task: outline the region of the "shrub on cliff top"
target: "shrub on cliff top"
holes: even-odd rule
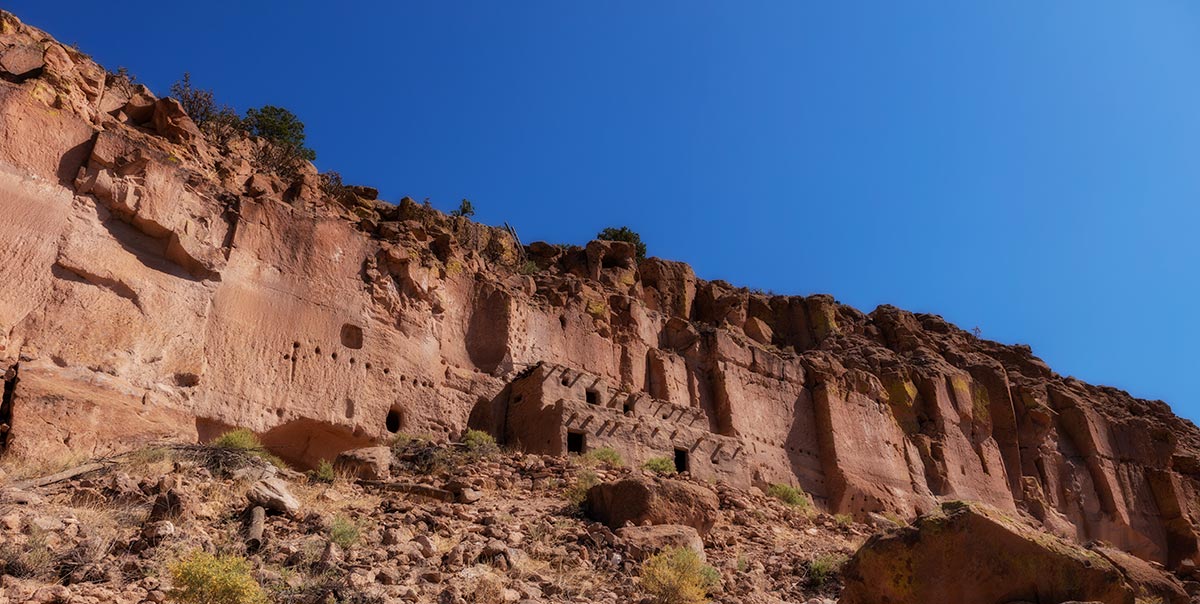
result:
[[[268,604],[267,595],[251,574],[250,567],[246,560],[237,556],[216,556],[203,551],[195,551],[170,566],[173,587],[169,595],[175,601],[185,604]]]
[[[653,599],[656,604],[699,604],[707,601],[706,595],[720,583],[719,575],[715,569],[704,564],[695,550],[685,548],[667,548],[646,560],[641,567],[641,586]]]
[[[647,247],[643,242],[639,234],[626,226],[622,226],[618,228],[614,227],[609,227],[604,229],[597,234],[596,238],[600,240],[629,242],[634,245],[636,250],[637,258],[640,261],[646,259]]]

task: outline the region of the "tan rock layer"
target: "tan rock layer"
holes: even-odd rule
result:
[[[1198,432],[1164,405],[1056,375],[1027,348],[980,340],[940,319],[884,306],[867,315],[824,296],[770,296],[698,279],[687,265],[652,258],[638,264],[629,245],[595,241],[582,248],[517,244],[510,232],[450,217],[407,200],[393,207],[364,186],[326,192],[311,165],[290,182],[254,170],[253,157],[264,142],[239,136],[220,144],[204,139],[180,106],[113,76],[79,53],[0,11],[0,332],[0,368],[11,373],[1,411],[6,455],[102,454],[158,438],[208,438],[233,425],[252,428],[285,459],[305,465],[406,432],[453,436],[473,421],[496,427],[508,402],[510,380],[542,362],[596,375],[613,389],[696,409],[710,432],[746,443],[739,457],[758,484],[781,482],[802,486],[820,505],[839,513],[912,516],[946,499],[976,499],[1010,512],[1028,512],[1050,529],[1081,540],[1102,539],[1139,556],[1173,565],[1196,558]]]

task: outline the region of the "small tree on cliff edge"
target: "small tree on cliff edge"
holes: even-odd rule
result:
[[[261,151],[257,159],[261,167],[286,175],[294,174],[300,161],[313,161],[316,157],[315,151],[305,146],[305,126],[297,117],[287,109],[275,106],[267,105],[259,109],[248,109],[244,121],[245,127],[251,134],[266,139],[272,143]]]
[[[461,200],[459,208],[451,212],[451,215],[457,217],[465,217],[469,218],[475,216],[475,210],[471,201],[465,198]]]
[[[617,241],[627,242],[633,244],[636,249],[637,259],[640,261],[646,259],[647,249],[646,245],[642,241],[640,235],[626,226],[622,226],[618,228],[612,227],[605,228],[597,234],[596,238],[600,240]]]

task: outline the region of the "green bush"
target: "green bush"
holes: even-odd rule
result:
[[[246,560],[237,556],[217,556],[201,551],[195,551],[170,566],[173,587],[169,595],[173,600],[182,604],[268,604],[267,595],[251,574],[250,567]]]
[[[605,228],[597,234],[596,238],[600,240],[617,241],[632,243],[635,247],[638,261],[646,259],[647,249],[639,234],[626,226],[622,226],[618,228],[612,227]]]
[[[571,505],[575,510],[579,510],[586,499],[587,493],[591,488],[599,483],[598,476],[590,470],[583,470],[577,474],[576,478],[572,485],[566,489],[565,495]]]
[[[827,553],[807,562],[807,577],[811,584],[816,587],[820,587],[826,583],[832,576],[838,573],[848,560],[847,555],[840,553]]]
[[[360,528],[356,523],[347,517],[342,515],[337,515],[332,519],[329,529],[329,539],[343,549],[347,549],[354,545],[358,540],[360,535]]]
[[[806,510],[811,509],[811,501],[803,490],[792,486],[780,483],[770,485],[766,495],[776,498],[790,506],[797,507]]]
[[[641,570],[641,586],[646,593],[651,596],[655,604],[699,604],[707,601],[707,596],[712,589],[719,585],[720,579],[716,570],[704,564],[697,553],[689,548],[667,548],[643,562]]]
[[[494,438],[488,433],[479,430],[469,429],[463,436],[461,441],[467,451],[473,455],[480,456],[485,456],[492,455],[500,450]]]
[[[253,452],[257,452],[265,450],[257,436],[250,430],[243,428],[238,428],[224,433],[209,444],[213,447]]]
[[[311,479],[317,482],[330,484],[336,480],[337,474],[333,465],[328,459],[322,459],[318,464],[317,468],[311,472]]]
[[[673,459],[669,457],[664,456],[662,457],[654,457],[649,459],[643,464],[643,468],[661,475],[668,475],[677,473],[676,467]]]
[[[601,447],[590,451],[581,456],[586,460],[592,462],[608,464],[612,466],[623,466],[623,460],[621,456],[616,450],[611,447]]]
[[[250,430],[243,428],[238,428],[225,433],[208,444],[210,448],[225,450],[231,452],[248,454],[262,459],[279,467],[286,467],[285,463],[276,456],[267,451],[257,436]]]
[[[540,270],[536,262],[532,260],[526,260],[521,266],[519,270],[521,274],[529,275],[537,273]]]

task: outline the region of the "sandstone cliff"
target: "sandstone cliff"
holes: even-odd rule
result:
[[[500,434],[512,380],[540,363],[587,373],[615,392],[639,393],[695,412],[707,432],[739,442],[737,461],[755,484],[796,483],[830,511],[864,516],[872,512],[912,516],[948,499],[979,500],[1002,510],[1027,512],[1053,531],[1080,540],[1103,539],[1142,557],[1175,566],[1196,559],[1200,433],[1164,405],[1056,375],[1026,348],[981,340],[936,317],[883,306],[866,315],[827,296],[768,296],[697,278],[687,265],[653,258],[638,263],[629,245],[595,241],[582,248],[519,244],[510,232],[451,217],[409,201],[387,205],[365,186],[327,192],[311,166],[289,181],[255,171],[250,159],[258,141],[243,137],[221,144],[205,138],[178,105],[108,73],[89,58],[0,11],[0,369],[5,379],[0,446],[6,456],[100,455],[162,438],[204,439],[233,425],[251,428],[279,455],[300,466],[404,432],[454,436],[470,423]]]

